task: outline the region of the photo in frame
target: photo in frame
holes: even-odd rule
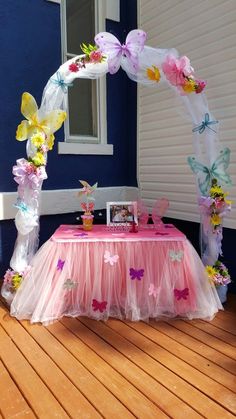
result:
[[[135,201],[119,201],[117,202],[107,202],[106,206],[107,214],[107,225],[110,226],[126,225],[131,223],[133,222],[138,223],[137,212],[137,202]]]

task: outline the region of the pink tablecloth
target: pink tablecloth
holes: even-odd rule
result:
[[[85,232],[77,226],[62,225],[53,235],[39,250],[32,261],[32,268],[17,292],[11,305],[11,314],[21,319],[26,318],[34,322],[40,322],[47,324],[64,316],[75,316],[83,315],[98,319],[106,319],[110,316],[118,318],[126,318],[137,321],[152,318],[172,317],[197,318],[211,319],[218,310],[222,307],[214,287],[210,285],[206,276],[204,267],[196,251],[183,234],[173,226],[167,225],[157,232],[152,228],[134,233],[123,231],[113,231],[104,226],[95,226],[91,232]]]

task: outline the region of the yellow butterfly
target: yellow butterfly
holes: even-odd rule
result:
[[[31,138],[31,136],[39,132],[45,135],[45,137],[48,137],[60,128],[66,118],[66,112],[59,109],[51,111],[47,114],[41,115],[36,102],[33,96],[30,93],[26,92],[22,94],[21,112],[26,119],[21,122],[17,127],[16,138],[19,141],[23,141],[27,139]]]

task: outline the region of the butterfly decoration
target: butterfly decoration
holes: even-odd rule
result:
[[[84,238],[88,236],[88,233],[80,232],[82,233],[74,233],[73,236],[78,236],[76,237]]]
[[[62,78],[60,73],[58,70],[56,74],[56,79],[52,78],[50,79],[51,81],[52,82],[57,85],[62,89],[64,93],[67,93],[68,89],[68,87],[72,87],[73,85],[73,83],[69,83],[65,82],[63,78]]]
[[[169,234],[168,232],[158,232],[158,231],[154,234],[162,236],[170,235]]]
[[[15,205],[14,203],[14,207],[18,208],[20,210],[25,213],[30,211],[29,210],[29,209],[27,205],[22,201],[18,198],[17,197],[17,201]]]
[[[162,221],[163,216],[164,216],[169,206],[169,202],[167,198],[163,197],[164,198],[159,199],[155,202],[153,207],[151,216],[153,223],[156,229],[157,228],[161,227],[164,225]],[[142,200],[139,200],[137,204],[138,216],[139,223],[141,226],[147,224],[149,219],[149,212]],[[169,233],[163,233],[163,235],[167,235]]]
[[[77,193],[79,197],[83,195],[87,195],[87,196],[92,194],[96,189],[98,184],[97,181],[92,187],[87,181],[81,180],[79,180],[82,185],[83,185],[83,189]],[[93,199],[91,196],[90,199]]]
[[[54,110],[45,115],[41,115],[36,102],[33,96],[30,93],[26,92],[22,94],[21,112],[26,119],[21,122],[17,127],[16,138],[19,141],[23,141],[32,137],[32,135],[39,132],[43,134],[48,137],[60,128],[66,118],[66,112],[59,110]]]
[[[113,34],[106,32],[102,32],[96,35],[95,41],[98,46],[101,53],[107,55],[108,63],[108,69],[110,74],[114,74],[118,71],[124,60],[127,62],[130,72],[135,73],[139,70],[138,58],[143,49],[146,38],[146,33],[141,30],[137,29],[129,32],[127,36],[124,44],[121,44],[117,38]]]
[[[110,252],[106,250],[104,254],[104,263],[108,263],[112,266],[114,266],[114,264],[118,262],[119,256],[119,255],[115,254],[117,255],[111,255],[111,253]]]
[[[174,250],[170,250],[169,253],[170,258],[172,262],[176,261],[181,262],[183,255],[183,251],[179,250],[181,251],[175,252]]]
[[[174,290],[174,295],[178,301],[182,299],[187,300],[187,298],[189,295],[189,288],[184,288],[183,290],[175,289]]]
[[[198,183],[201,193],[205,196],[210,188],[211,187],[212,179],[217,179],[221,183],[228,185],[232,184],[229,174],[226,173],[226,169],[228,168],[230,160],[230,148],[225,148],[221,150],[219,155],[216,159],[214,163],[212,164],[211,169],[196,160],[195,157],[191,157],[189,156],[187,160],[190,167],[193,173],[197,174],[198,178]]]
[[[149,287],[148,292],[149,296],[152,296],[156,298],[159,292],[160,288],[161,287],[155,287],[153,283],[151,283]]]
[[[205,118],[200,125],[192,129],[192,132],[199,132],[199,134],[202,134],[205,130],[207,128],[216,133],[216,131],[209,125],[213,125],[218,123],[219,121],[210,120],[209,113],[206,113],[205,116]]]
[[[63,260],[59,258],[57,264],[57,270],[61,270],[61,272],[63,268],[65,263],[65,259],[63,262]]]
[[[107,302],[105,301],[99,302],[98,300],[94,299],[92,301],[92,306],[94,311],[100,311],[100,313],[104,312],[106,310]]]
[[[90,211],[90,212],[94,210],[94,203],[92,202],[88,202],[88,205],[86,202],[82,202],[81,205],[82,210],[85,211]]]
[[[63,286],[63,288],[70,291],[71,290],[75,288],[78,284],[74,281],[68,278],[64,283]]]
[[[131,280],[138,279],[136,280],[141,280],[144,275],[144,269],[137,270],[133,268],[130,268],[129,270],[129,274],[131,278]]]

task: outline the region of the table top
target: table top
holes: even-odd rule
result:
[[[92,231],[84,231],[82,225],[61,225],[52,236],[50,240],[57,242],[98,242],[102,241],[107,242],[118,242],[157,241],[182,241],[186,239],[185,235],[171,224],[166,224],[157,230],[151,225],[144,229],[139,229],[138,232],[134,233],[127,231],[120,230],[119,228],[105,225],[93,225]]]

